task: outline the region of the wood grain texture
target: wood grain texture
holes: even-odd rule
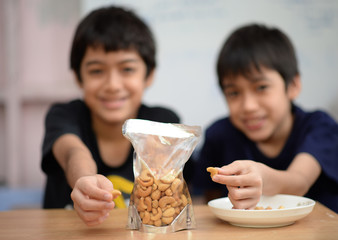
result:
[[[262,239],[323,239],[327,240],[334,239],[338,239],[338,215],[321,204],[317,203],[311,214],[289,226],[277,228],[268,228],[264,229],[246,228],[237,227],[220,220],[214,216],[206,205],[198,205],[194,206],[195,217],[197,224],[197,228],[192,230],[186,230],[168,234],[159,234],[143,233],[138,231],[126,229],[127,219],[128,214],[126,209],[116,209],[111,212],[109,218],[101,225],[94,227],[88,227],[80,220],[75,211],[69,210],[20,210],[0,212],[0,239],[13,240],[43,239],[47,240],[52,239],[154,239],[178,240],[183,239],[201,239],[205,240],[212,239],[251,239],[249,240]]]

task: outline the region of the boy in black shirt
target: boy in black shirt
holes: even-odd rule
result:
[[[126,119],[139,118],[162,122],[179,123],[179,118],[173,111],[159,107],[148,107],[142,104],[142,97],[145,89],[152,84],[156,65],[155,54],[155,44],[151,31],[140,18],[132,12],[118,7],[107,7],[93,11],[82,20],[78,26],[73,40],[70,59],[70,64],[79,85],[83,92],[83,100],[76,100],[63,104],[54,104],[47,114],[45,125],[45,136],[43,144],[42,169],[47,174],[47,181],[44,202],[44,208],[61,208],[73,204],[75,209],[82,220],[89,226],[101,224],[115,206],[124,207],[133,187],[133,150],[131,144],[122,134],[122,126]],[[122,195],[114,202],[111,192],[114,188],[121,191]]]

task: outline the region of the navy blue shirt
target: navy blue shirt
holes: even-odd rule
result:
[[[55,158],[52,151],[52,147],[57,138],[64,134],[69,133],[77,135],[89,149],[97,165],[98,173],[107,176],[113,183],[115,188],[120,189],[125,200],[129,198],[132,190],[134,178],[133,169],[133,148],[131,147],[128,157],[122,165],[118,167],[111,167],[105,164],[102,159],[99,150],[95,134],[92,128],[90,112],[89,109],[82,100],[75,100],[68,103],[54,104],[48,111],[45,122],[45,134],[42,149],[42,158],[41,167],[47,177],[43,206],[45,208],[63,208],[68,205],[72,205],[70,194],[72,190],[68,184],[63,170]],[[160,122],[173,123],[179,123],[179,117],[172,111],[168,109],[160,107],[148,107],[141,104],[137,118]],[[122,200],[121,206],[125,207]]]
[[[200,169],[194,174],[200,176],[194,180],[194,185],[203,190],[221,190],[226,197],[227,191],[225,186],[212,181],[209,174],[205,171],[206,167],[221,167],[234,161],[248,159],[263,163],[272,168],[280,170],[286,170],[297,154],[303,152],[311,154],[318,162],[322,169],[320,176],[305,196],[318,201],[335,211],[338,212],[338,125],[336,121],[323,111],[305,112],[297,106],[293,106],[294,122],[292,131],[286,143],[280,153],[276,157],[272,158],[266,156],[257,148],[256,144],[248,139],[245,135],[232,125],[228,117],[219,120],[214,123],[206,130],[204,143],[197,160],[198,165],[195,169]]]

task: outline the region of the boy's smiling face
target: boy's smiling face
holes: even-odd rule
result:
[[[290,132],[292,127],[291,100],[296,98],[300,90],[300,85],[298,77],[295,80],[296,83],[291,83],[286,90],[284,81],[277,71],[261,67],[260,72],[255,70],[249,74],[249,79],[241,75],[236,76],[233,78],[225,78],[222,84],[224,93],[230,113],[230,118],[233,124],[251,140],[257,143],[270,143],[276,141],[284,141]]]
[[[111,52],[105,52],[103,48],[88,48],[82,61],[81,66],[81,76],[82,80],[81,87],[83,90],[84,100],[90,109],[93,121],[97,123],[116,124],[120,124],[129,118],[135,118],[141,103],[144,90],[152,83],[153,73],[146,77],[146,65],[140,56],[136,51],[128,50],[122,50]]]

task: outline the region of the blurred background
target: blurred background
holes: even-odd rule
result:
[[[322,109],[328,112],[338,121],[338,0],[277,0],[273,1],[265,0],[211,0],[207,1],[193,0],[176,0],[168,1],[146,0],[116,0],[0,0],[0,211],[18,208],[37,208],[41,206],[45,178],[40,168],[44,118],[47,110],[52,103],[67,101],[81,96],[69,67],[69,52],[74,30],[79,20],[91,10],[106,5],[115,4],[127,7],[133,10],[147,22],[152,29],[157,43],[158,53],[157,57],[158,65],[154,85],[145,93],[145,103],[152,105],[163,105],[177,110],[184,124],[199,125],[204,129],[215,120],[225,115],[228,111],[217,84],[215,65],[217,54],[226,37],[238,26],[252,22],[257,22],[279,27],[289,35],[296,48],[304,89],[296,102],[307,110]]]

